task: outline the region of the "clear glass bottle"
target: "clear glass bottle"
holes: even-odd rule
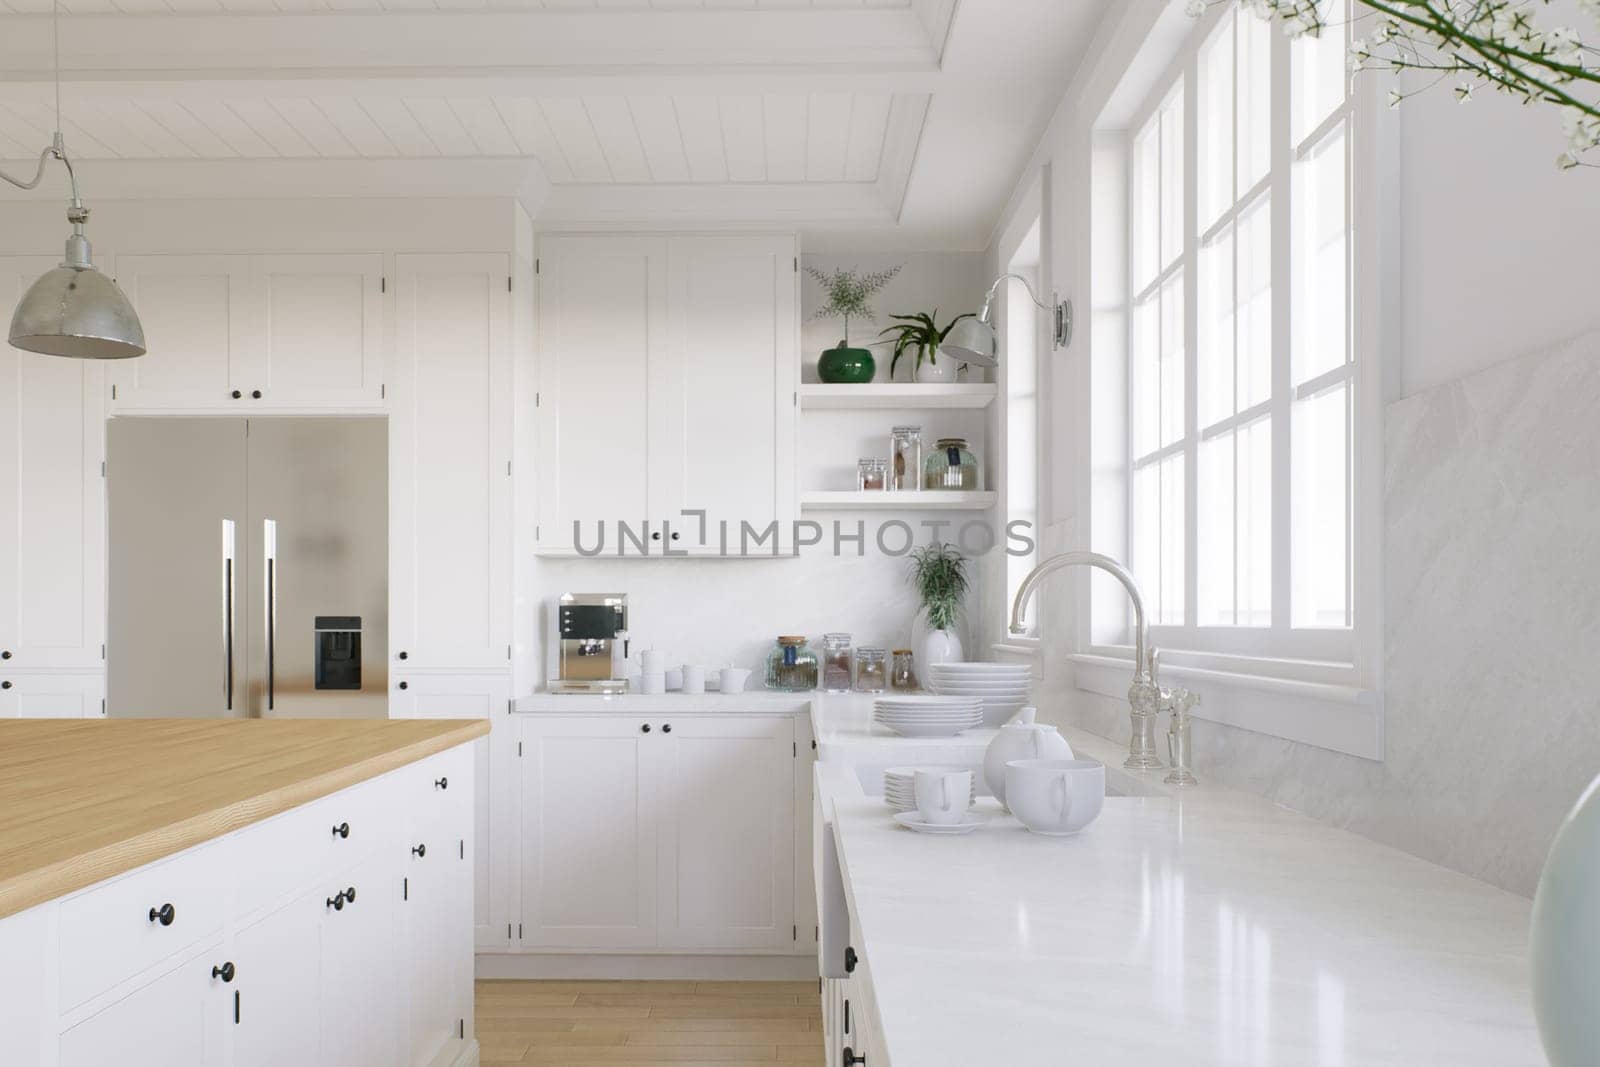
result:
[[[887,654],[885,649],[864,647],[856,651],[855,687],[856,691],[870,693],[881,693],[887,688]]]
[[[887,464],[882,459],[872,458],[863,458],[858,461],[857,476],[857,489],[863,491],[882,491],[888,487]]]
[[[841,693],[850,691],[852,684],[852,639],[849,633],[830,633],[823,636],[822,689],[830,693]]]
[[[934,490],[976,491],[980,488],[980,472],[977,458],[970,449],[965,438],[950,437],[939,439],[935,449],[929,452],[924,462],[924,488]]]
[[[815,652],[808,648],[808,640],[805,636],[783,635],[778,638],[775,646],[768,655],[766,670],[766,687],[775,690],[794,692],[811,691],[818,686],[818,658]]]
[[[892,652],[893,657],[890,673],[890,688],[897,692],[913,692],[921,688],[915,672],[914,653],[912,649],[897,649]]]
[[[923,464],[920,426],[895,426],[891,433],[888,489],[895,491],[918,490],[922,488],[922,476]]]

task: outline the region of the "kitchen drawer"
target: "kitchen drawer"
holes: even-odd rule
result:
[[[474,746],[461,745],[398,770],[391,775],[398,781],[405,812],[410,820],[413,834],[452,840],[466,837],[473,812],[473,782]]]
[[[220,936],[227,909],[227,887],[224,880],[230,867],[233,841],[226,838],[142,868],[62,901],[59,913],[60,1004],[66,1011],[206,939]],[[160,916],[169,905],[168,922],[163,923]]]

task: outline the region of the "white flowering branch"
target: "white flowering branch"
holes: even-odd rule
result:
[[[1556,160],[1563,169],[1588,164],[1583,157],[1600,147],[1600,51],[1584,45],[1576,28],[1561,26],[1547,28],[1539,24],[1539,14],[1552,0],[1348,0],[1353,5],[1367,9],[1359,20],[1375,19],[1371,32],[1350,41],[1351,67],[1357,71],[1418,71],[1436,75],[1424,88],[1453,78],[1457,99],[1470,101],[1476,88],[1485,88],[1512,96],[1526,104],[1552,104],[1564,110],[1569,144]],[[1241,0],[1243,7],[1260,17],[1280,22],[1289,34],[1319,36],[1325,25],[1326,0]],[[1395,107],[1422,88],[1404,92],[1397,88],[1388,92],[1389,105]],[[1227,0],[1189,0],[1190,14],[1202,14],[1208,7]],[[1577,0],[1581,9],[1600,21],[1600,0]]]

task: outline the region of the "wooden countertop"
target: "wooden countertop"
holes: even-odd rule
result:
[[[141,720],[0,720],[0,917],[13,914],[489,733],[487,720]]]

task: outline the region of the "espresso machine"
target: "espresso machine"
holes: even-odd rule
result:
[[[551,602],[548,690],[553,693],[615,694],[627,692],[626,667],[628,652],[627,598],[625,594],[567,593]]]

